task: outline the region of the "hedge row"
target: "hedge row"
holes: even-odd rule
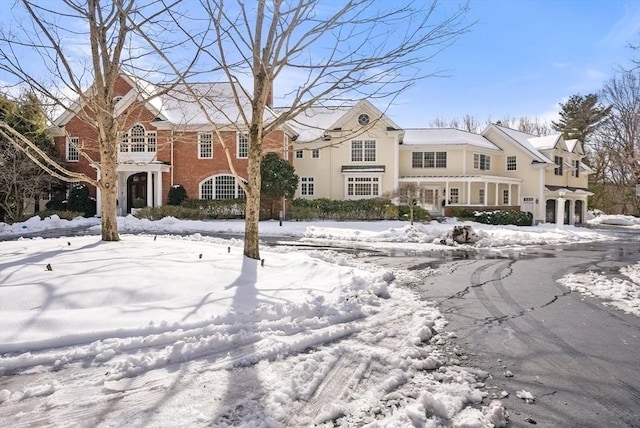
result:
[[[154,220],[169,216],[181,219],[199,220],[244,218],[245,210],[245,203],[244,199],[213,200],[186,199],[179,205],[167,205],[156,207],[148,207],[137,210],[135,216],[139,218],[144,218]]]
[[[529,226],[533,225],[533,217],[532,213],[524,211],[504,210],[490,210],[484,211],[480,210],[460,209],[452,210],[452,215],[461,219],[466,219],[475,221],[479,223],[495,225],[506,225]]]
[[[381,220],[398,219],[398,207],[393,204],[389,199],[378,198],[374,199],[350,200],[333,200],[325,198],[317,199],[297,199],[293,200],[289,215],[290,219],[299,221],[316,220]]]

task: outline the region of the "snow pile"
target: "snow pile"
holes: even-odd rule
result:
[[[583,273],[569,274],[558,280],[559,283],[575,291],[577,291],[586,295],[602,299],[606,305],[610,305],[628,313],[640,316],[640,263],[635,263],[637,264],[621,267],[619,271],[619,276],[612,276],[611,273],[590,271]]]
[[[613,215],[599,214],[594,217],[588,220],[588,223],[594,225],[603,225],[622,226],[626,226],[634,228],[640,228],[640,218],[631,216],[619,215]]]
[[[185,237],[123,234],[120,242],[103,242],[96,236],[49,239],[21,239],[2,243],[0,262],[0,310],[3,318],[0,333],[0,374],[4,374],[0,397],[0,423],[7,426],[40,424],[44,413],[50,425],[157,426],[310,426],[316,424],[332,426],[505,426],[507,417],[501,402],[488,400],[479,388],[486,373],[457,366],[456,355],[447,355],[440,332],[446,323],[432,304],[395,285],[396,273],[373,265],[361,265],[347,255],[325,250],[311,253],[261,251],[265,264],[243,257],[240,241],[194,235]],[[174,230],[184,230],[178,221]]]
[[[351,244],[355,243],[382,248],[391,246],[400,247],[404,246],[417,250],[442,249],[447,247],[441,244],[456,225],[469,225],[476,231],[480,239],[474,246],[487,248],[511,246],[544,245],[554,245],[608,239],[603,235],[588,229],[571,226],[557,228],[555,224],[543,224],[536,226],[496,226],[470,222],[458,222],[453,218],[444,223],[434,222],[410,225],[401,221],[338,222],[334,221],[299,222],[284,222],[281,227],[279,221],[265,221],[260,223],[260,234],[264,237],[299,237],[302,241],[320,244],[332,242],[337,240]],[[214,220],[210,221],[184,220],[169,217],[154,221],[129,216],[117,218],[120,233],[197,234],[244,235],[244,220]],[[88,219],[80,218],[69,221],[54,216],[41,220],[36,216],[23,223],[18,223],[11,225],[0,223],[0,236],[10,237],[21,236],[48,229],[87,228],[94,234],[100,234],[99,219],[92,218]]]

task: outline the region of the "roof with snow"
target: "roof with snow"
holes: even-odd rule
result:
[[[405,129],[403,144],[406,145],[466,145],[494,150],[502,150],[484,137],[474,133],[452,128],[415,128],[413,129]]]
[[[548,144],[546,137],[537,137],[537,136],[519,131],[499,125],[491,124],[483,131],[482,135],[485,135],[489,129],[496,129],[509,138],[513,142],[520,146],[525,151],[529,153],[534,159],[534,161],[551,164],[555,164],[549,158],[541,153],[531,140],[537,140],[543,138],[537,142],[541,144]],[[557,141],[558,135],[549,137],[555,137]]]

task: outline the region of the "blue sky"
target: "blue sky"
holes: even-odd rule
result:
[[[612,77],[617,67],[629,65],[634,52],[627,47],[629,43],[640,44],[640,2],[633,0],[470,0],[469,20],[478,22],[451,47],[434,59],[433,66],[446,71],[449,77],[431,79],[421,82],[401,97],[389,112],[393,120],[403,127],[426,127],[435,117],[450,118],[471,114],[482,122],[489,118],[495,121],[507,116],[516,117],[525,116],[546,119],[557,119],[558,104],[577,92],[583,94],[597,92],[605,81]]]
[[[536,117],[546,120],[556,120],[560,102],[577,93],[584,94],[597,92],[605,81],[614,75],[616,68],[629,65],[634,52],[627,46],[631,43],[640,46],[640,0],[470,0],[470,11],[466,21],[477,23],[454,44],[425,65],[427,71],[442,71],[447,77],[431,78],[420,82],[396,99],[387,114],[401,127],[429,127],[436,118],[452,119],[469,114],[481,122],[488,120],[496,121],[508,117]],[[441,0],[443,9],[453,10],[463,0]],[[284,80],[275,84],[276,100],[291,82]],[[34,60],[35,72],[44,72],[39,60]],[[0,16],[0,25],[5,24],[10,15]],[[328,5],[332,5],[332,0],[321,0]],[[0,83],[7,78],[0,73]],[[640,59],[640,52],[635,52],[636,58]]]

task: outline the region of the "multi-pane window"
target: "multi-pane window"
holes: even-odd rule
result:
[[[351,162],[376,162],[376,140],[353,140],[351,143]]]
[[[79,150],[80,142],[79,137],[69,137],[67,140],[66,155],[67,161],[72,162],[79,162]]]
[[[123,136],[120,147],[120,152],[132,152],[136,153],[151,152],[156,152],[157,148],[157,137],[155,131],[146,131],[142,125],[136,124],[126,133]]]
[[[303,150],[296,150],[295,155],[296,159],[303,159],[304,155],[304,154]]]
[[[502,193],[503,198],[503,204],[508,205],[510,204],[509,194],[509,190],[505,189],[504,189]]]
[[[563,157],[557,156],[555,156],[554,161],[556,165],[556,167],[554,169],[554,175],[561,176],[563,175]]]
[[[248,158],[249,142],[248,135],[246,134],[238,133],[237,146],[237,158]]]
[[[482,154],[474,154],[474,169],[485,170],[490,170],[491,166],[491,156]]]
[[[379,196],[380,185],[380,181],[379,177],[347,177],[347,196]]]
[[[202,182],[200,185],[200,199],[229,199],[244,198],[245,194],[243,190],[237,182],[234,176],[230,175],[218,175]]]
[[[579,160],[575,160],[573,161],[572,176],[577,177],[579,177],[580,163],[580,161]]]
[[[483,189],[479,189],[479,203],[481,204],[485,204],[485,190]]]
[[[509,171],[516,171],[517,169],[517,160],[516,156],[507,156],[506,161],[506,170]]]
[[[212,133],[198,133],[198,157],[204,159],[213,157],[213,137]]]
[[[412,152],[412,168],[447,168],[447,152]]]
[[[313,149],[311,153],[312,160],[313,159],[319,159],[320,157],[320,149]]]
[[[450,188],[449,191],[449,203],[454,204],[460,203],[459,202],[459,189],[457,188]]]
[[[303,196],[312,196],[315,194],[314,177],[301,177],[300,182],[300,194]]]

